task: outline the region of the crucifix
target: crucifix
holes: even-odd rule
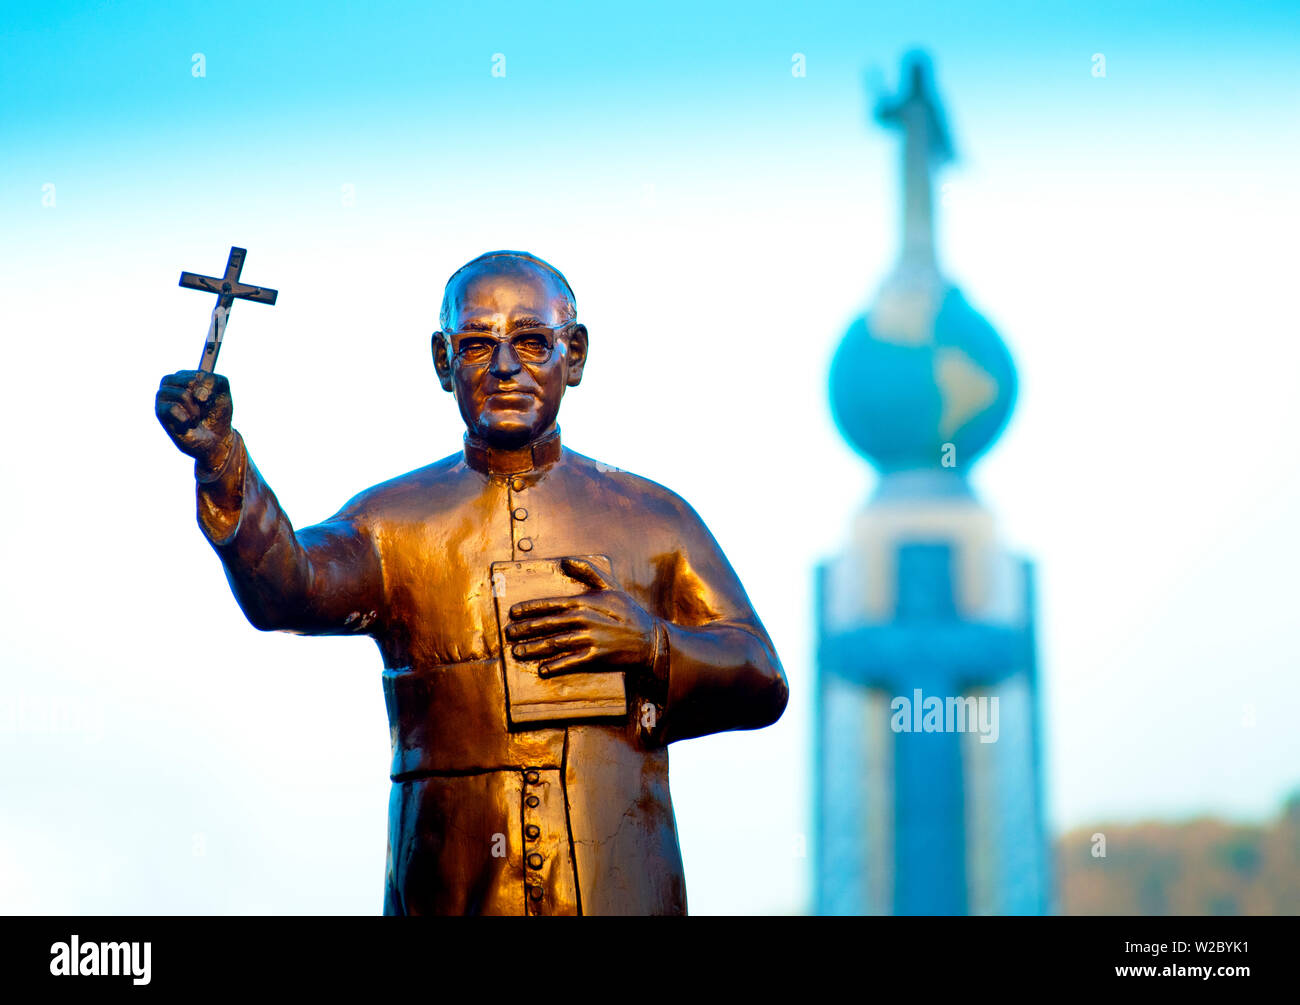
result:
[[[227,318],[234,299],[245,299],[274,306],[278,294],[276,290],[250,285],[239,281],[247,249],[232,246],[224,275],[218,278],[205,276],[182,271],[179,282],[181,287],[218,294],[217,303],[213,310],[203,352],[198,369],[202,371],[214,372]]]

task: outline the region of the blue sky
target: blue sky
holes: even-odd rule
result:
[[[592,364],[561,416],[570,446],[666,483],[695,504],[724,546],[782,653],[794,690],[789,714],[772,730],[697,740],[673,749],[674,795],[694,910],[789,911],[806,904],[813,563],[840,547],[874,477],[835,433],[825,397],[826,369],[841,332],[866,303],[896,254],[896,140],[867,122],[865,80],[874,69],[890,87],[908,47],[930,50],[960,159],[942,177],[941,262],[997,327],[1018,361],[1022,396],[1006,434],[974,475],[1011,545],[1039,561],[1050,817],[1054,826],[1211,812],[1258,819],[1300,782],[1294,571],[1300,564],[1294,375],[1300,368],[1293,298],[1300,161],[1300,12],[1288,4],[1122,4],[676,5],[608,11],[594,6],[349,4],[43,4],[8,12],[1,39],[0,312],[10,348],[0,418],[10,432],[0,544],[15,570],[2,587],[0,899],[20,911],[378,911],[388,750],[376,654],[368,642],[263,636],[246,626],[194,521],[190,472],[152,420],[157,379],[198,359],[208,306],[174,285],[177,272],[219,270],[232,243],[249,248],[246,277],[282,291],[276,308],[237,307],[221,359],[253,457],[299,525],[327,516],[358,489],[457,449],[460,421],[428,367],[427,342],[446,275],[483,249],[526,247],[565,270],[592,335]],[[285,725],[296,699],[320,724],[310,737]],[[734,401],[709,393],[719,373],[737,389]],[[807,77],[791,76],[792,54],[806,55]]]

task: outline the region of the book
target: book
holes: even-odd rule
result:
[[[512,727],[530,728],[572,721],[626,717],[627,711],[624,672],[572,672],[542,678],[538,668],[545,660],[519,660],[513,656],[511,643],[505,638],[504,629],[510,622],[509,610],[514,604],[528,600],[581,594],[589,591],[589,586],[563,573],[559,558],[491,563],[491,572],[505,682],[508,720]],[[589,561],[612,579],[612,567],[608,557],[603,555],[576,556]]]

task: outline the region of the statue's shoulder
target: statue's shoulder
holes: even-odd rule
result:
[[[467,484],[467,470],[463,462],[463,453],[458,451],[432,463],[389,479],[364,490],[349,500],[341,513],[373,519],[406,515],[415,516],[445,507],[449,496],[453,496]]]
[[[682,497],[664,485],[651,479],[573,451],[565,447],[565,457],[570,469],[580,476],[601,484],[604,492],[616,495],[634,506],[642,513],[657,516],[670,526],[693,525],[702,523],[694,508]]]

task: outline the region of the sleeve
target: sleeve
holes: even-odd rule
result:
[[[663,738],[665,743],[727,730],[760,728],[778,720],[788,703],[788,684],[775,649],[731,566],[707,527],[690,506],[682,501],[684,525],[679,547],[661,563],[657,592],[662,625],[657,638],[654,676],[660,680],[664,695]]]
[[[233,594],[250,623],[262,631],[277,630],[309,635],[344,634],[371,634],[384,620],[386,603],[381,559],[363,507],[354,501],[328,520],[297,532],[250,458],[241,435],[235,431],[235,442],[221,471],[206,473],[196,468],[198,524],[223,563]]]

